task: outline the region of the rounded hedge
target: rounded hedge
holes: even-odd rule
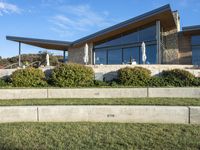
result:
[[[43,71],[39,69],[33,68],[30,67],[30,68],[16,70],[11,76],[11,81],[13,86],[16,87],[42,87],[47,86],[47,82],[45,80],[45,75]]]
[[[193,86],[193,81],[195,78],[195,76],[189,72],[185,70],[178,69],[174,69],[172,70],[167,70],[162,72],[161,77],[163,77],[165,79],[165,83],[169,86],[181,87],[188,86]]]
[[[70,63],[71,64],[62,64],[54,69],[53,70],[51,76],[50,82],[53,86],[64,87],[83,87],[92,86],[94,83],[94,73],[92,68],[82,65],[78,64],[74,64]]]
[[[127,86],[147,86],[149,81],[151,77],[151,71],[147,69],[140,67],[133,67],[135,68],[125,67],[127,68],[123,68],[118,71],[118,76],[120,84]]]

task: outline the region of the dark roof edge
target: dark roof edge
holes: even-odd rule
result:
[[[200,30],[200,25],[193,25],[195,26],[190,26],[182,27],[182,31],[184,32],[185,31],[189,31]]]
[[[128,25],[131,23],[132,23],[143,20],[153,15],[160,13],[164,11],[168,10],[172,11],[171,10],[170,4],[168,4],[163,6],[148,12],[138,16],[125,21],[120,23],[107,28],[99,31],[95,33],[79,39],[71,43],[74,44],[72,45],[78,44],[87,40],[89,40],[93,38],[101,35],[106,33],[117,29]]]
[[[29,38],[24,37],[10,36],[6,36],[6,39],[11,41],[20,42],[39,42],[45,44],[52,44],[65,45],[63,46],[67,45],[70,45],[71,43],[72,42],[65,41],[51,40],[43,39]]]

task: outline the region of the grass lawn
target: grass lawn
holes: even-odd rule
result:
[[[191,149],[200,149],[200,126],[194,125],[183,125],[161,124],[138,124],[106,123],[8,123],[4,124],[0,124],[0,149],[67,149],[71,150],[80,149],[108,150],[113,149],[118,150],[129,149],[172,149],[176,150]]]
[[[200,98],[119,98],[117,99],[39,99],[19,100],[0,100],[0,106],[17,106],[22,105],[20,106],[27,105],[158,105],[177,106],[200,106]]]

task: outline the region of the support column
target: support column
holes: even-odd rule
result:
[[[68,50],[64,50],[63,53],[63,63],[66,63],[66,51]]]
[[[19,42],[19,49],[18,62],[18,66],[21,67],[21,42]]]
[[[157,47],[157,64],[161,64],[161,43],[159,42],[161,42],[160,38],[161,38],[160,34],[161,30],[160,25],[160,21],[156,21],[156,33]]]

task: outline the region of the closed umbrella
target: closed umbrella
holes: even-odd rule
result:
[[[143,41],[141,46],[142,54],[142,61],[144,65],[146,62],[147,57],[146,54],[146,46],[144,42]]]
[[[86,42],[84,49],[84,56],[83,60],[84,58],[84,62],[87,66],[88,60],[88,54],[89,48],[87,43]]]
[[[46,57],[46,66],[50,66],[49,55],[47,52]]]

